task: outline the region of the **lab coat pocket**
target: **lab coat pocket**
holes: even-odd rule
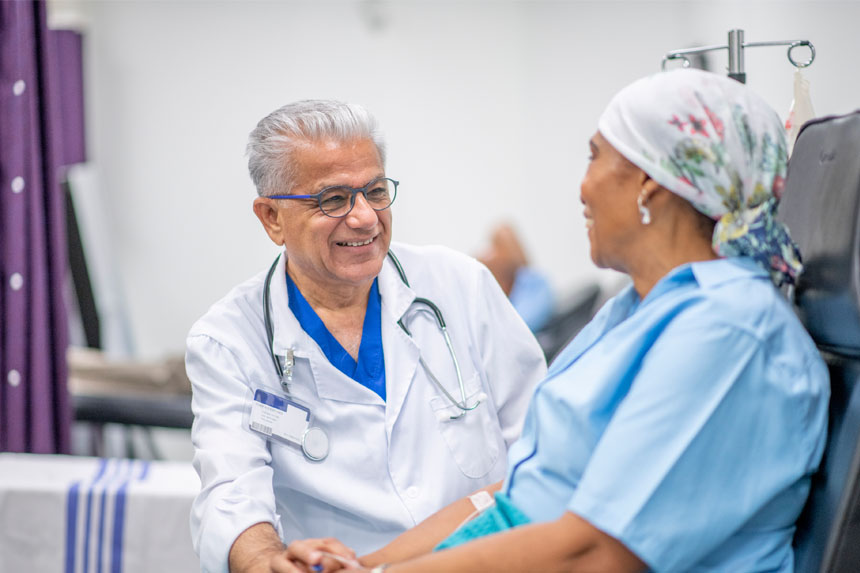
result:
[[[452,403],[447,397],[438,395],[429,400],[438,423],[440,431],[459,468],[469,478],[480,478],[489,473],[495,465],[500,453],[500,428],[495,416],[489,410],[490,404],[481,386],[479,376],[476,374],[464,383],[467,398],[466,403],[470,408],[480,401],[475,409],[466,411],[464,415],[452,420],[452,416],[458,416],[464,412]],[[460,392],[454,390],[452,397],[460,398]]]

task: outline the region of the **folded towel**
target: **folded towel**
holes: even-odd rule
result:
[[[530,519],[520,510],[514,506],[510,498],[498,491],[495,495],[495,504],[485,510],[477,516],[463,524],[448,537],[435,547],[434,551],[450,548],[484,536],[510,529],[517,526],[529,523]]]

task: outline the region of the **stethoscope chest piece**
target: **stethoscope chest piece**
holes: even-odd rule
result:
[[[324,460],[327,456],[329,452],[329,439],[325,431],[319,427],[313,426],[304,431],[302,438],[301,445],[303,453],[309,460],[318,462]]]

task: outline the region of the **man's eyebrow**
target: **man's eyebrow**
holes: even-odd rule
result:
[[[384,172],[367,180],[365,184],[359,187],[351,187],[348,185],[340,183],[329,184],[320,186],[317,192],[321,192],[327,189],[334,188],[340,188],[340,187],[353,189],[357,188],[361,188],[365,187],[371,183],[385,177]]]

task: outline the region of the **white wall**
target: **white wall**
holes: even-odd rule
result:
[[[261,117],[282,104],[298,98],[335,98],[362,103],[379,117],[389,143],[388,174],[403,181],[395,209],[395,239],[417,243],[441,243],[469,252],[477,252],[494,221],[511,219],[523,235],[533,258],[562,293],[588,280],[611,280],[591,265],[577,193],[589,150],[587,144],[602,108],[615,91],[635,78],[658,70],[664,52],[693,45],[724,43],[729,28],[745,28],[747,41],[805,38],[814,42],[819,56],[807,73],[819,114],[845,112],[860,106],[858,2],[599,1],[595,2],[363,1],[340,2],[184,2],[96,1],[76,3],[87,29],[86,80],[90,157],[97,174],[120,288],[124,289],[137,355],[152,356],[181,351],[190,324],[233,285],[266,266],[276,252],[251,213],[252,188],[243,157],[245,137]],[[746,50],[749,81],[784,115],[791,101],[792,70],[781,47]],[[711,60],[717,70],[725,65],[726,56],[717,52]]]

